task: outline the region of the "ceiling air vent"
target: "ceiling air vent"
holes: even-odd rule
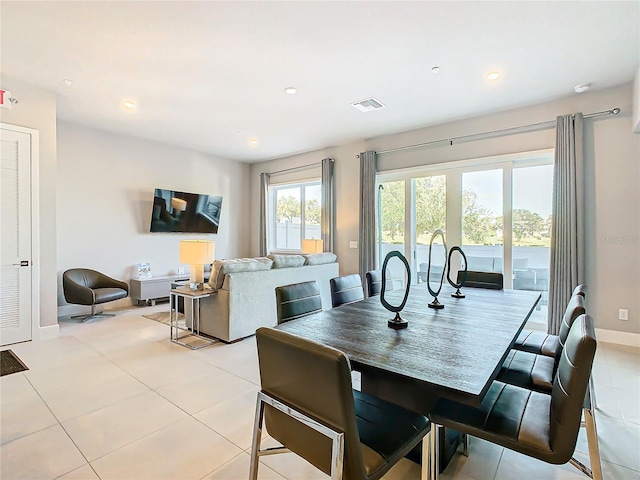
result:
[[[368,112],[374,110],[380,109],[384,107],[384,104],[372,97],[367,99],[366,99],[350,104],[355,108],[363,112]]]

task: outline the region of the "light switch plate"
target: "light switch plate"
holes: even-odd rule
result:
[[[358,242],[356,241],[350,241],[349,244],[350,248],[354,249],[358,248]]]

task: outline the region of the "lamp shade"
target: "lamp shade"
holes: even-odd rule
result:
[[[172,197],[170,203],[172,208],[177,211],[185,211],[187,207],[187,202],[184,200],[176,197]]]
[[[302,239],[302,252],[306,254],[310,254],[319,253],[323,252],[323,239]]]
[[[215,246],[214,241],[200,240],[180,240],[180,261],[182,264],[195,265],[202,265],[212,263],[214,258]]]

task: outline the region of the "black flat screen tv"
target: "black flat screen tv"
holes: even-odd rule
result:
[[[220,214],[222,202],[222,196],[190,193],[156,188],[154,194],[150,228],[151,233],[165,232],[180,233],[201,233],[214,234],[218,233]]]

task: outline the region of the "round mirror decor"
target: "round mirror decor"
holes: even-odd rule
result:
[[[439,302],[437,296],[439,295],[442,288],[448,260],[447,255],[447,249],[444,234],[442,230],[438,229],[433,234],[430,242],[429,251],[429,258],[427,274],[427,288],[429,292],[434,298],[432,302],[427,305],[431,308],[438,309],[444,308],[444,304]],[[432,261],[432,252],[433,242],[439,236],[442,240],[442,244],[444,247],[444,264],[442,268],[442,272],[437,290],[433,290],[431,287],[431,276],[430,276]]]
[[[452,297],[457,298],[465,298],[465,295],[460,292],[460,288],[462,287],[466,280],[467,272],[467,260],[465,254],[459,246],[455,246],[450,249],[448,257],[447,275],[447,279],[449,283],[452,287],[456,289],[456,292],[451,294]],[[462,277],[458,272],[458,277],[459,283],[454,283],[451,279],[450,275],[451,265],[451,259],[452,255],[455,251],[459,252],[463,259],[465,268]]]
[[[410,279],[411,277],[409,265],[406,258],[398,251],[391,251],[386,256],[382,266],[382,288],[380,296],[381,304],[388,310],[395,313],[395,317],[387,322],[390,328],[399,329],[407,328],[409,322],[400,318],[400,313],[406,304],[410,289],[410,282],[406,281],[406,287],[403,299],[399,306],[390,305],[385,298],[386,287],[387,283],[387,266],[390,259],[397,256],[403,263],[406,270],[406,279]]]

